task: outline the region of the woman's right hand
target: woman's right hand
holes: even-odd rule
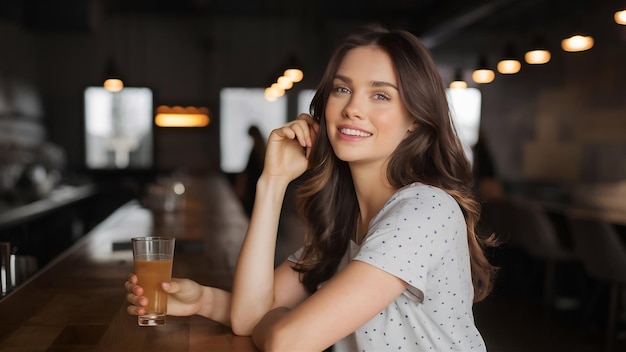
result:
[[[289,182],[298,177],[308,169],[308,159],[313,145],[318,132],[319,126],[318,122],[311,116],[307,114],[300,114],[296,120],[290,122],[283,126],[272,131],[268,139],[264,168],[263,172],[266,176],[286,178]]]
[[[165,282],[161,284],[164,291],[168,293],[167,314],[177,316],[187,316],[199,313],[201,309],[206,310],[207,307],[202,307],[203,300],[210,302],[210,297],[202,297],[213,292],[210,290],[204,290],[200,284],[188,279],[184,279],[172,278],[171,282]],[[148,303],[148,298],[142,295],[144,291],[141,286],[137,285],[137,276],[134,274],[130,274],[125,284],[127,292],[127,301],[132,304],[126,308],[130,315],[140,315],[145,314],[145,308]]]

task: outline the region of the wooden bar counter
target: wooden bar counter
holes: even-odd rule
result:
[[[117,210],[65,252],[22,285],[16,288],[0,301],[0,351],[255,351],[250,338],[234,336],[231,329],[201,317],[169,317],[165,327],[138,327],[136,317],[127,314],[126,292],[123,286],[128,273],[133,271],[132,253],[130,249],[130,237],[151,235],[171,236],[177,239],[173,270],[176,277],[187,277],[204,284],[230,290],[237,255],[247,227],[248,221],[227,180],[223,176],[217,175],[181,179],[186,188],[184,202],[179,209],[171,212],[148,210],[135,201],[126,204]]]

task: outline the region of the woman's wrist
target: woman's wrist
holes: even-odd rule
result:
[[[255,205],[257,200],[258,201],[265,206],[276,203],[278,204],[282,204],[287,188],[291,180],[285,177],[280,176],[266,175],[262,174],[258,179],[257,184],[255,198]]]
[[[197,314],[227,326],[230,326],[231,297],[231,293],[217,288],[211,287],[203,286],[202,296]]]
[[[270,191],[275,190],[280,192],[285,190],[291,181],[289,178],[282,176],[269,175],[263,172],[257,180],[257,191],[262,190]]]

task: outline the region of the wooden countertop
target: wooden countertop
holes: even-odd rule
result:
[[[187,190],[184,204],[178,212],[166,212],[150,211],[135,201],[126,204],[117,210],[60,256],[0,301],[0,351],[50,351],[55,350],[96,351],[255,351],[250,338],[234,336],[229,328],[201,317],[168,317],[168,324],[163,327],[138,327],[135,317],[127,314],[124,284],[127,274],[133,270],[130,237],[149,235],[173,236],[177,238],[173,272],[175,277],[188,277],[206,285],[230,289],[237,255],[247,227],[248,221],[227,180],[220,175],[211,175],[207,177],[183,180]]]

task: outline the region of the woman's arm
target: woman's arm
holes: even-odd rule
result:
[[[233,298],[231,312],[232,328],[234,333],[238,335],[249,335],[253,328],[261,317],[272,307],[274,300],[274,261],[278,223],[284,195],[287,185],[277,182],[267,181],[262,175],[258,182],[253,211],[249,227],[238,258],[233,286]]]
[[[404,281],[372,265],[358,261],[352,261],[347,267],[338,273],[313,295],[294,308],[278,307],[268,312],[255,328],[252,335],[255,345],[265,351],[322,351],[363,325],[387,306],[406,289],[407,285]]]
[[[280,215],[285,193],[290,182],[302,174],[308,167],[308,153],[316,134],[317,123],[309,115],[301,115],[299,119],[273,131],[268,140],[264,169],[258,181],[254,204],[249,226],[238,258],[233,287],[231,317],[233,333],[240,335],[249,335],[263,316],[279,302],[297,302],[302,300],[306,294],[299,283],[298,276],[287,264],[282,264],[275,272],[274,265],[277,233]],[[302,149],[307,148],[306,155]]]

